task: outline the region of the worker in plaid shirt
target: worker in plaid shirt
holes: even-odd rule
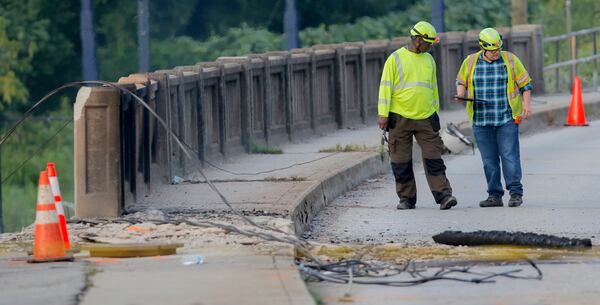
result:
[[[518,125],[522,119],[527,119],[531,113],[530,107],[531,91],[531,78],[518,57],[511,53],[501,50],[502,44],[502,37],[494,28],[486,28],[479,33],[479,43],[482,50],[474,54],[469,55],[464,61],[457,76],[457,97],[464,97],[467,92],[467,97],[475,100],[467,102],[467,113],[473,125],[473,132],[478,144],[484,168],[487,184],[488,198],[480,202],[480,207],[492,207],[503,206],[502,198],[504,191],[500,179],[503,173],[506,189],[510,192],[509,207],[517,207],[522,204],[523,188],[521,181],[522,175],[520,161]]]

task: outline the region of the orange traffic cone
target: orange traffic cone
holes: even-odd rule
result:
[[[72,256],[67,256],[65,250],[63,242],[60,233],[60,228],[47,173],[46,171],[41,171],[39,179],[37,204],[36,208],[35,237],[33,255],[34,256],[27,261],[33,263],[59,261],[72,260]]]
[[[65,250],[69,251],[71,248],[66,223],[66,219],[63,208],[62,203],[62,199],[58,180],[56,171],[55,166],[53,162],[49,162],[47,165],[47,172],[57,212],[60,230],[62,240],[63,240]]]
[[[572,94],[567,120],[565,126],[588,126],[588,124],[585,115],[582,98],[582,94],[580,80],[579,76],[577,76],[574,81],[573,85]]]

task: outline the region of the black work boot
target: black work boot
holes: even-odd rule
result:
[[[503,206],[502,198],[493,196],[490,195],[487,199],[480,202],[479,205],[481,207],[499,207]]]
[[[522,195],[516,194],[511,194],[511,197],[509,201],[508,202],[508,206],[511,207],[516,207],[520,206],[523,202],[522,197]]]
[[[440,210],[447,210],[456,205],[457,205],[457,199],[453,196],[447,196],[447,197],[443,199],[440,203]]]
[[[399,204],[397,205],[397,209],[402,210],[411,209],[415,209],[416,206],[415,201],[417,200],[413,200],[408,198],[400,198]]]

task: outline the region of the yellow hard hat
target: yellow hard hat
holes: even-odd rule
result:
[[[431,43],[433,44],[439,42],[439,38],[437,37],[437,33],[433,25],[425,21],[421,21],[414,25],[415,26],[411,29],[410,34],[413,36],[418,36],[422,38],[425,42]]]
[[[503,44],[502,37],[496,29],[492,28],[484,28],[479,34],[479,43],[481,47],[485,50],[493,51],[501,48]]]

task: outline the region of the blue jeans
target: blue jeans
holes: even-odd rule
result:
[[[502,171],[506,187],[510,194],[523,195],[523,187],[521,183],[522,174],[520,160],[520,155],[518,127],[512,119],[503,125],[499,126],[473,126],[473,132],[477,142],[481,156],[488,187],[487,191],[489,195],[497,197],[503,197],[504,191],[500,179],[501,173],[500,162],[502,167]]]

